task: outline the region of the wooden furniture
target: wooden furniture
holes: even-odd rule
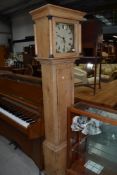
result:
[[[82,25],[82,54],[85,56],[101,56],[102,48],[103,37],[101,36],[103,35],[102,32],[102,24],[99,20],[93,19],[88,19],[88,20],[83,22]]]
[[[43,91],[44,101],[44,111],[45,131],[45,135],[46,139],[43,144],[44,152],[45,168],[46,174],[53,175],[64,175],[66,167],[66,136],[67,128],[66,130],[67,118],[67,106],[73,104],[74,98],[74,89],[73,68],[73,64],[75,59],[78,55],[80,51],[81,45],[81,25],[79,21],[82,21],[85,13],[65,8],[49,4],[44,6],[31,12],[32,17],[35,22],[35,35],[37,46],[37,56],[41,64],[42,76]],[[62,24],[64,29],[67,23],[68,28],[73,27],[72,33],[67,35],[68,39],[71,34],[74,36],[73,46],[73,50],[70,48],[65,50],[57,48],[61,45],[56,44],[56,40],[58,44],[57,30],[58,22],[60,27]],[[61,41],[65,44],[63,48],[67,46],[68,42],[66,43],[64,36]],[[60,32],[61,36],[64,32]],[[60,52],[59,54],[58,49]]]
[[[1,67],[5,66],[5,62],[8,57],[8,48],[7,50],[6,46],[2,45],[0,45],[0,67]]]
[[[100,106],[104,106],[112,109],[117,109],[117,90],[116,88],[117,84],[117,80],[114,80],[114,81],[107,83],[104,84],[102,89],[94,96],[86,96],[86,94],[83,98],[82,94],[80,95],[77,89],[77,87],[75,87],[75,100],[76,102],[80,100],[78,99],[85,101],[89,102],[89,101],[96,104]]]
[[[113,64],[111,63],[116,63],[117,62],[116,59],[116,45],[112,43],[104,42],[103,41],[102,48],[102,52],[103,62]]]
[[[12,72],[16,74],[29,75],[36,76],[41,78],[41,66],[38,64],[34,64],[34,60],[32,63],[33,64],[28,64],[24,67],[11,67]]]
[[[25,68],[28,64],[32,64],[32,61],[34,57],[31,55],[29,54],[31,53],[28,53],[24,52],[23,55],[23,63]]]
[[[43,111],[43,98],[41,81],[38,79],[31,77],[27,76],[23,76],[11,73],[4,73],[4,72],[0,74],[0,128],[0,134],[4,135],[6,137],[12,141],[10,142],[16,143],[25,153],[31,157],[40,169],[43,169],[43,155],[42,144],[44,137],[44,132]],[[25,126],[24,124],[28,124],[28,127],[27,125]],[[4,114],[4,110],[6,111]],[[10,117],[9,115],[10,112]]]
[[[24,72],[25,75],[31,75],[29,76],[33,75],[33,68],[31,64],[27,64],[27,66]]]
[[[33,45],[31,45],[27,47],[24,47],[23,54],[23,63],[24,67],[27,67],[28,64],[32,64],[32,62],[35,56],[35,46]]]
[[[17,74],[21,74],[24,75],[26,70],[26,68],[13,68],[11,69],[13,73]]]
[[[41,72],[41,66],[40,62],[35,59],[37,58],[33,59],[32,63],[33,71],[33,76],[40,77],[41,78],[42,77]]]
[[[89,103],[81,101],[79,101],[79,102],[68,108],[67,133],[67,175],[96,175],[94,174],[106,175],[108,174],[115,175],[117,174],[116,165],[116,143],[116,135],[115,137],[117,130],[117,111]],[[83,134],[83,129],[87,127],[86,126],[83,128],[83,124],[79,131],[71,129],[71,125],[73,124],[73,120],[75,116],[79,116],[77,120],[78,124],[85,123],[87,117],[87,123],[93,121],[92,125],[89,125],[88,129],[88,133],[87,135]],[[95,128],[94,126],[93,124],[95,124]],[[98,127],[99,131],[97,129]]]
[[[97,84],[100,86],[99,87],[100,90],[101,86],[101,57],[79,57],[75,62],[77,65],[82,64],[86,64],[90,63],[94,65],[94,74],[93,72],[94,79],[94,83],[93,84],[89,84],[89,85],[87,84],[85,85],[91,87],[95,90],[93,92],[95,96],[96,90],[96,88]],[[99,64],[99,74],[97,74],[97,64]],[[99,83],[97,83],[97,80],[97,76],[99,78],[98,82]],[[92,85],[94,86],[91,86]]]
[[[31,14],[36,24],[35,29],[36,43],[40,46],[37,50],[38,57],[43,58],[43,59],[51,57],[58,58],[65,58],[77,57],[81,51],[81,25],[78,21],[82,21],[85,14],[84,12],[77,11],[49,4],[45,6],[35,10],[31,12]],[[43,36],[46,39],[42,39]],[[66,35],[64,35],[65,33],[66,31]],[[61,40],[61,44],[60,46],[60,42]]]

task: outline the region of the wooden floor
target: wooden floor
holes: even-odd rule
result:
[[[96,90],[96,94],[94,96],[93,91],[94,90],[88,87],[82,86],[76,86],[75,89],[75,98],[77,99],[81,99],[87,101],[88,101],[104,106],[111,108],[115,108],[116,110],[117,104],[117,80],[114,80],[114,81],[106,83],[101,83],[101,88],[100,90],[97,86]]]

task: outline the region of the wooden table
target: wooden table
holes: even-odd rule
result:
[[[85,99],[85,96],[82,97],[77,91],[77,89],[75,89],[75,97],[76,101],[80,99],[81,100],[97,104],[103,106],[111,108],[113,108],[117,109],[117,80],[115,80],[111,82],[105,84],[103,88],[97,93],[96,92],[95,96],[91,95],[88,97],[87,95]]]

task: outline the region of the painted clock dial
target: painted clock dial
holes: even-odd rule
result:
[[[74,24],[65,23],[59,22],[57,22],[56,25],[56,53],[68,53],[73,52],[75,51],[74,46]]]

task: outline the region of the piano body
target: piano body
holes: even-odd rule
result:
[[[42,143],[44,139],[44,129],[43,108],[43,96],[42,91],[41,80],[38,78],[33,77],[29,76],[24,76],[11,73],[1,73],[0,76],[0,134],[6,137],[18,145],[28,156],[32,158],[36,164],[40,169],[43,169],[43,156]]]

